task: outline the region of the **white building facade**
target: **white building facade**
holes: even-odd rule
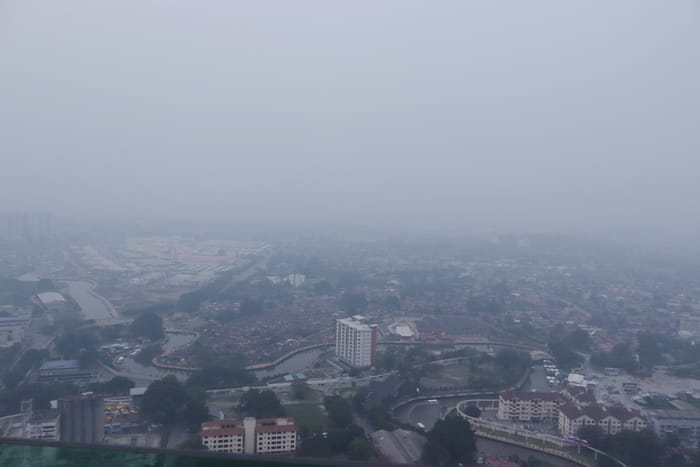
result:
[[[296,451],[297,431],[293,418],[258,419],[247,417],[243,420],[225,420],[201,423],[202,429],[201,436],[203,445],[209,450],[214,452],[256,454],[288,454]]]
[[[658,409],[647,411],[650,418],[652,427],[654,431],[661,439],[665,439],[668,435],[675,435],[680,441],[682,446],[687,448],[694,449],[700,448],[700,411],[694,410],[670,410]]]
[[[646,421],[639,412],[635,410],[631,410],[621,407],[608,407],[600,405],[577,406],[573,403],[567,403],[559,408],[559,430],[563,436],[576,437],[580,429],[586,426],[596,426],[602,429],[603,433],[607,435],[613,435],[623,430],[634,431],[640,431],[645,429],[649,426]]]
[[[360,316],[355,316],[350,318],[338,319],[336,323],[336,355],[344,362],[356,368],[364,368],[374,366],[376,361],[377,327],[368,325],[363,322],[364,318]]]
[[[551,392],[506,391],[500,394],[497,418],[501,420],[522,421],[532,421],[534,422],[558,420],[559,414],[558,410],[561,405],[565,404],[567,400],[562,394]]]
[[[25,437],[32,440],[55,441],[60,441],[60,416],[57,410],[52,409],[40,410],[34,411],[25,426]]]

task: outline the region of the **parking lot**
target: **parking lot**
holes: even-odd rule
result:
[[[700,381],[692,379],[675,377],[667,374],[664,368],[660,367],[655,369],[651,377],[643,378],[625,374],[610,376],[587,367],[585,376],[596,383],[594,391],[597,401],[608,405],[619,403],[628,408],[637,409],[643,409],[643,407],[635,403],[632,398],[642,394],[675,395],[679,393],[692,392],[700,392]],[[624,391],[623,383],[636,383],[640,389],[635,393],[628,393]]]
[[[532,370],[530,376],[528,380],[525,384],[522,389],[524,391],[552,392],[556,390],[553,386],[549,384],[546,378],[546,373],[544,368],[542,364],[533,365]]]

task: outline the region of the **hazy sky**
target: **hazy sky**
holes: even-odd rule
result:
[[[0,209],[32,209],[88,215],[207,219],[214,218],[331,222],[418,228],[428,225],[446,229],[610,233],[634,231],[656,234],[700,235],[700,4],[697,0],[365,1],[320,1],[0,0]]]

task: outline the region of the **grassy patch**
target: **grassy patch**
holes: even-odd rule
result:
[[[454,364],[444,367],[441,372],[444,378],[454,381],[461,382],[467,382],[470,372],[468,368],[463,365],[459,364]]]
[[[328,423],[328,418],[319,404],[296,404],[294,405],[285,406],[286,411],[288,416],[294,418],[296,425],[300,427],[305,425],[310,430],[314,430],[318,429],[322,430],[326,430]]]

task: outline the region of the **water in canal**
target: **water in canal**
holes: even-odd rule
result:
[[[85,319],[94,320],[103,320],[117,317],[114,309],[108,301],[95,293],[92,289],[92,284],[84,281],[68,281],[68,293],[78,304]]]

